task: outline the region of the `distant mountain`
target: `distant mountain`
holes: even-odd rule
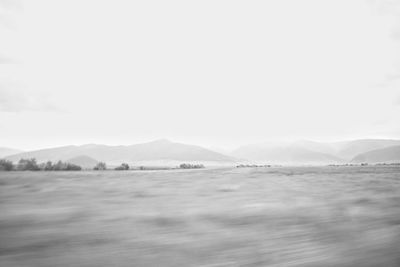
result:
[[[343,142],[332,143],[331,145],[336,148],[337,152],[335,154],[336,156],[350,160],[351,159],[360,154],[370,151],[383,148],[400,145],[400,140],[375,139],[363,139],[359,140],[355,140],[351,141]]]
[[[325,164],[341,163],[343,160],[335,156],[325,153],[315,151],[305,148],[303,144],[299,145],[299,144],[294,143],[292,144],[258,144],[245,146],[238,149],[232,152],[233,157],[234,156],[242,159],[246,159],[258,162],[277,164],[314,164],[318,165]]]
[[[83,168],[93,168],[98,162],[98,161],[88,156],[85,156],[84,155],[80,156],[74,157],[68,160],[65,160],[69,163],[75,164],[80,166]]]
[[[334,156],[348,160],[350,160],[359,154],[374,150],[392,146],[400,145],[400,140],[380,139],[360,139],[358,140],[354,140],[338,142],[330,142],[322,143],[324,142],[304,141],[298,141],[294,143],[295,145],[317,152],[334,155]]]
[[[186,161],[211,162],[234,162],[233,158],[204,148],[197,146],[171,142],[165,139],[146,143],[127,146],[112,146],[92,144],[77,146],[68,146],[39,150],[22,153],[10,156],[8,159],[17,161],[22,158],[36,158],[38,162],[41,162],[49,160],[53,161],[60,160],[66,161],[79,156],[85,156],[111,164],[119,164],[123,162],[131,163],[142,162],[160,161],[164,162],[175,161],[181,162]]]
[[[232,152],[231,155],[239,158],[262,162],[266,162],[284,164],[321,164],[342,163],[351,161],[356,156],[373,150],[385,148],[393,146],[400,145],[400,140],[372,139],[359,139],[361,140],[356,140],[337,142],[319,142],[304,140],[288,143],[268,143],[249,145],[241,147]]]
[[[353,160],[362,162],[369,160],[376,160],[370,154],[362,155],[369,152],[400,145],[400,140],[370,139],[355,140],[339,142],[318,142],[305,140],[288,143],[278,143],[274,142],[242,146],[230,153],[223,153],[197,146],[173,142],[164,139],[146,143],[124,146],[112,146],[97,144],[90,144],[78,146],[66,146],[19,153],[21,151],[9,149],[2,156],[15,162],[22,158],[36,158],[38,162],[50,161],[68,161],[89,169],[99,161],[105,162],[109,165],[118,165],[124,162],[133,165],[174,165],[184,162],[196,162],[208,165],[229,165],[239,162],[256,162],[270,164],[319,165],[345,163]],[[394,152],[390,150],[382,152],[389,155],[378,154],[383,159],[396,160]],[[364,161],[359,157],[367,157]],[[380,162],[380,158],[376,158],[377,162]],[[0,158],[2,152],[0,148]]]
[[[352,159],[352,162],[357,163],[367,162],[368,163],[400,163],[400,145],[396,146],[392,146],[380,149],[373,150],[368,152],[364,153],[358,155]]]
[[[299,140],[301,141],[297,141],[292,144],[293,145],[297,147],[302,148],[316,152],[327,154],[336,155],[337,153],[337,145],[334,143],[329,143],[319,142],[307,140]]]
[[[0,147],[0,158],[6,157],[14,154],[20,153],[23,151],[21,150],[10,148],[4,147]]]

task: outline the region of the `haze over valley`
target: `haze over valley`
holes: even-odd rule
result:
[[[88,168],[93,166],[100,161],[112,165],[118,165],[124,162],[134,165],[176,165],[183,162],[193,162],[204,163],[212,166],[219,165],[233,165],[242,163],[255,164],[306,165],[320,165],[354,163],[393,163],[400,162],[400,140],[368,139],[326,143],[309,141],[262,143],[242,146],[236,149],[222,153],[198,146],[173,142],[166,139],[162,139],[140,144],[112,146],[98,144],[74,145],[21,152],[15,149],[2,148],[3,157],[14,162],[23,159],[35,158],[39,162],[51,161],[55,162],[59,160],[70,162]]]
[[[0,267],[153,267],[400,267],[400,0],[143,0],[0,0]]]

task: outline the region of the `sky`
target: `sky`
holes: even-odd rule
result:
[[[210,147],[233,148],[244,144],[270,141],[307,139],[321,141],[331,141],[361,138],[400,138],[400,0],[294,0],[248,1],[226,0],[179,1],[77,0],[38,0],[32,1],[0,0],[0,146],[17,148],[26,150],[73,144],[98,143],[114,145],[139,143],[161,138]]]

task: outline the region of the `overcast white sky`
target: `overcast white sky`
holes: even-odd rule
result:
[[[132,144],[165,137],[174,141],[230,148],[243,144],[280,139],[311,139],[325,141],[359,138],[400,138],[400,5],[398,0],[290,0],[261,1],[209,0],[194,1],[50,0],[21,1],[13,0],[0,0],[0,146],[29,149],[71,144],[97,143],[114,144]]]

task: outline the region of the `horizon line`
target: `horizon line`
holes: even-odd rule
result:
[[[29,149],[23,149],[15,147],[7,146],[0,146],[0,148],[19,150],[22,152],[26,152],[33,151],[50,149],[55,148],[70,147],[68,146],[75,147],[88,146],[93,145],[114,147],[123,146],[130,146],[151,143],[164,141],[165,142],[197,146],[209,149],[210,150],[218,149],[227,150],[233,150],[239,148],[243,146],[252,145],[260,145],[270,143],[275,143],[280,144],[302,142],[311,142],[327,144],[357,141],[374,140],[400,141],[400,138],[385,138],[369,137],[364,138],[344,139],[338,140],[324,141],[312,139],[306,139],[302,138],[296,139],[272,139],[264,141],[258,142],[248,142],[246,143],[238,142],[238,144],[230,148],[201,144],[177,141],[173,141],[169,138],[159,138],[148,141],[126,144],[95,143],[90,142],[86,143],[78,143],[61,145],[47,146],[39,148]]]

